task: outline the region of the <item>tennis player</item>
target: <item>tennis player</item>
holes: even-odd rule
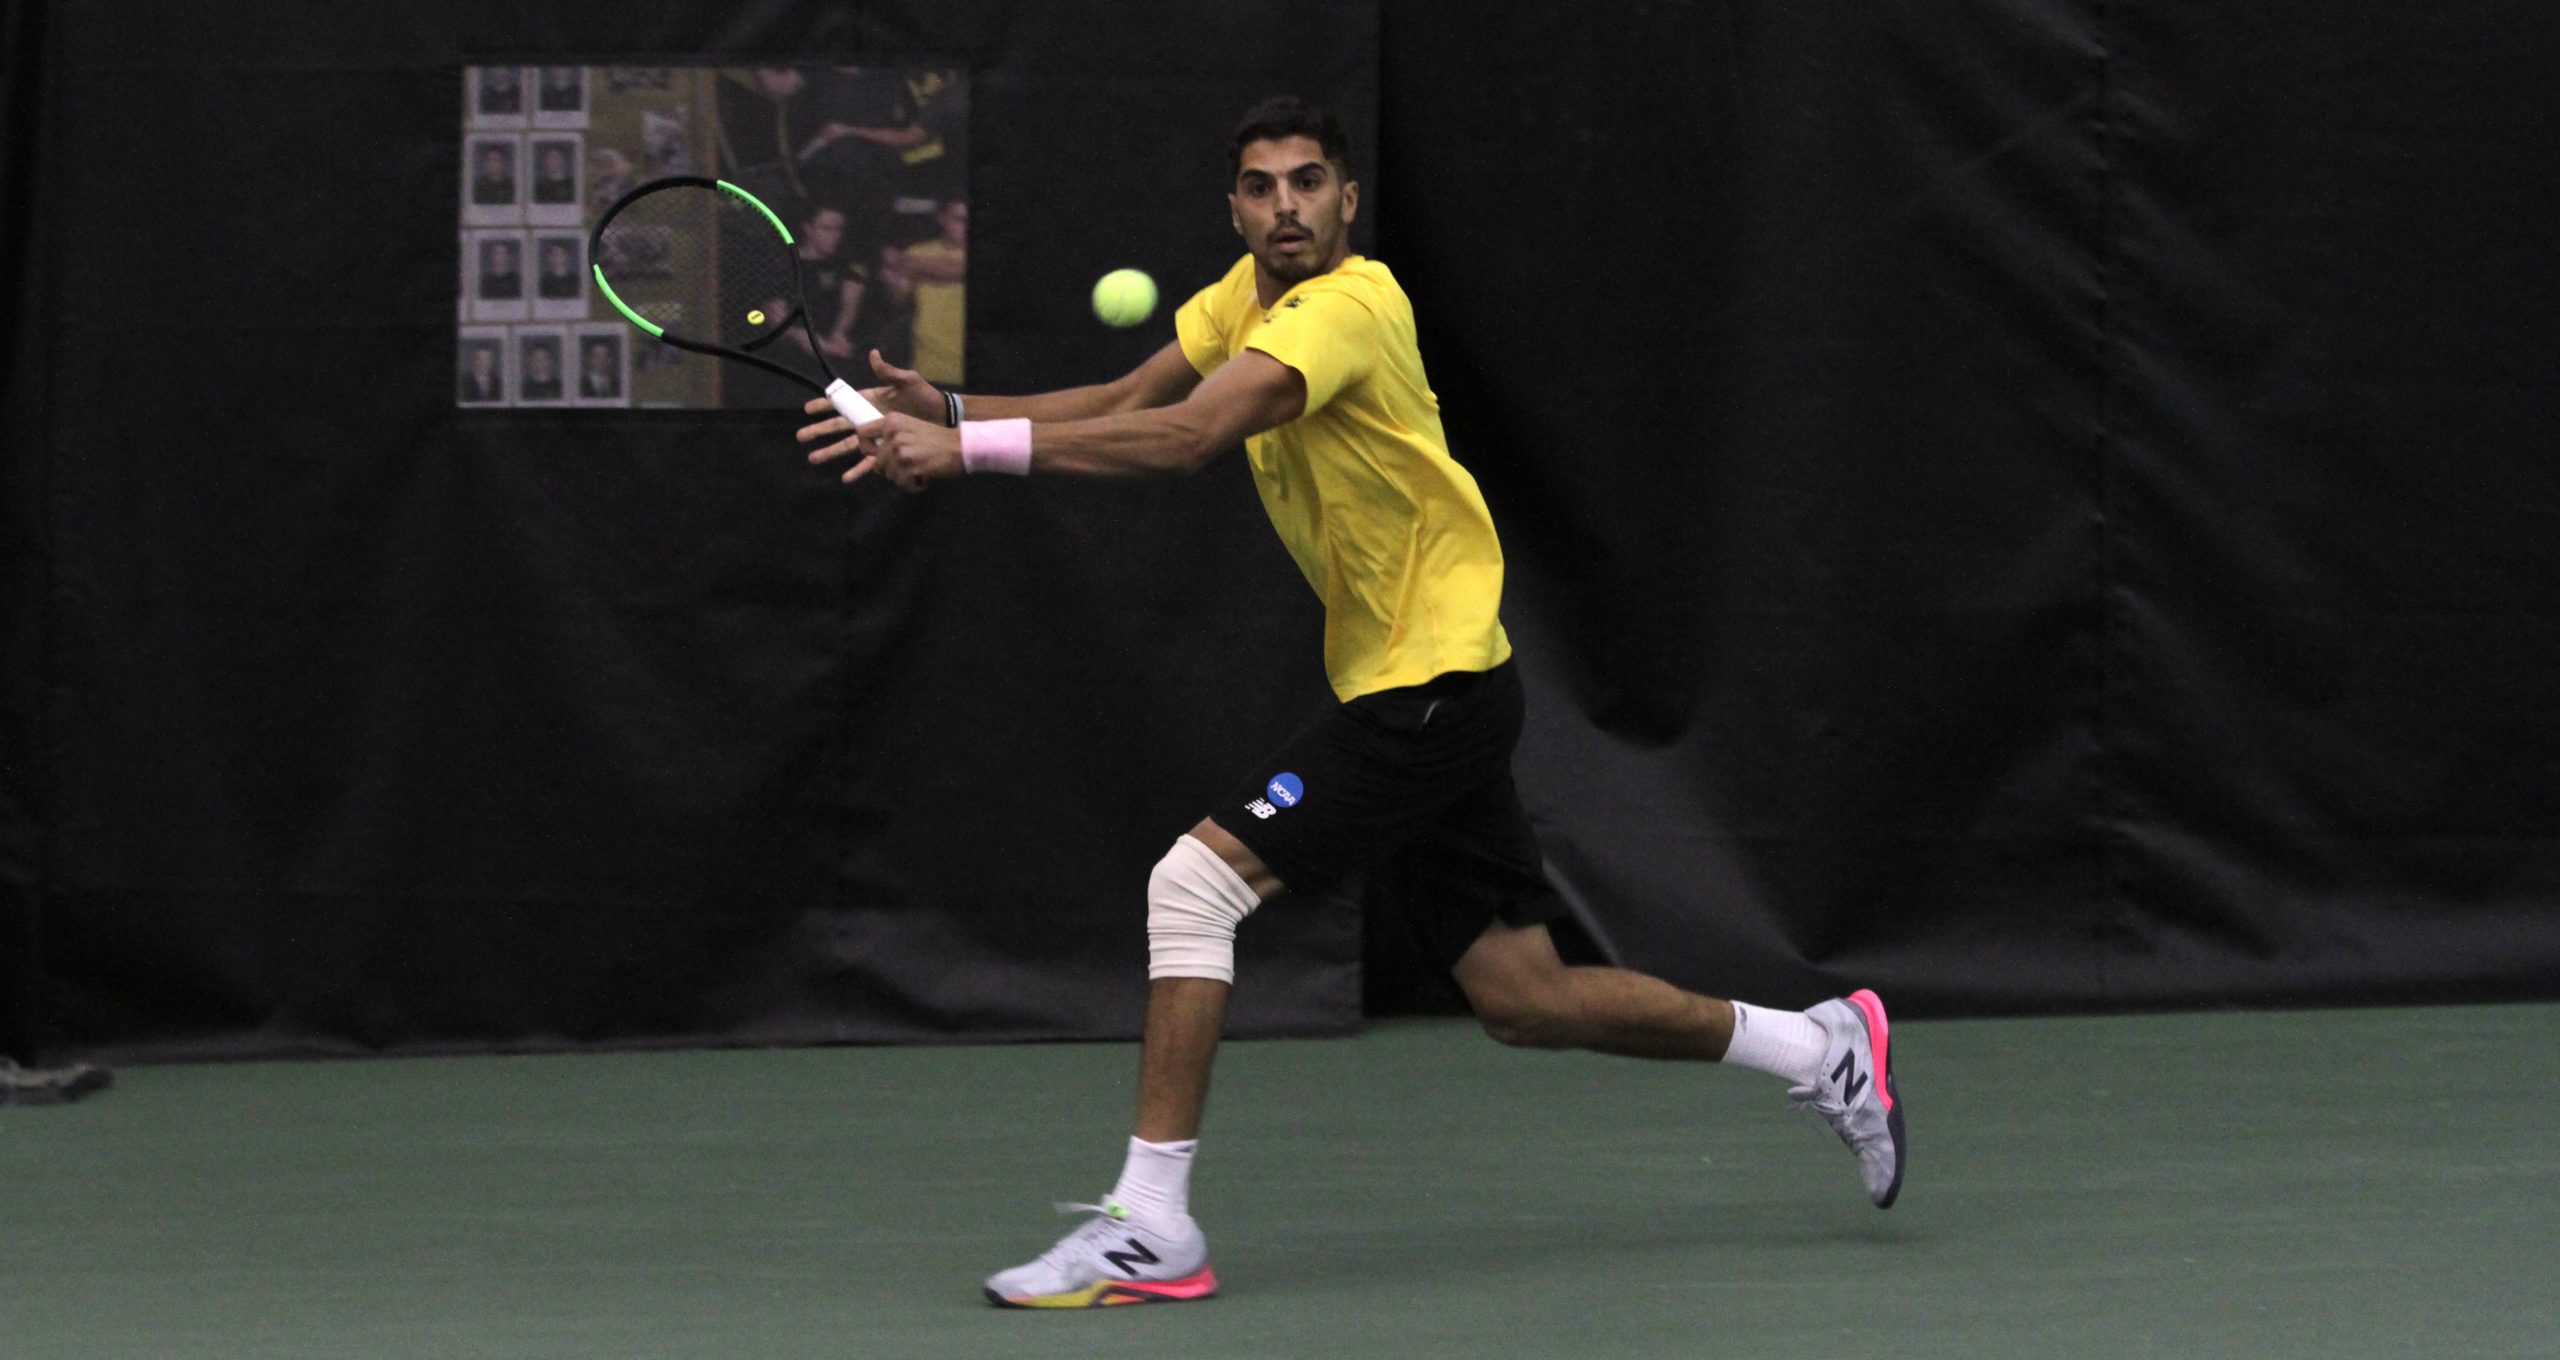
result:
[[[1151,970],[1135,1125],[1119,1181],[1091,1217],[1043,1255],[985,1281],[997,1305],[1060,1308],[1197,1299],[1218,1289],[1204,1234],[1188,1210],[1188,1187],[1211,1070],[1229,1001],[1237,923],[1271,897],[1390,863],[1437,887],[1414,923],[1493,1037],[1507,1044],[1738,1064],[1786,1079],[1794,1104],[1818,1113],[1854,1154],[1867,1193],[1890,1207],[1902,1184],[1904,1139],[1882,1002],[1868,990],[1797,1012],[1708,998],[1629,970],[1565,965],[1547,931],[1564,909],[1548,882],[1509,768],[1523,718],[1522,689],[1498,615],[1504,559],[1476,482],[1451,456],[1419,353],[1411,305],[1388,268],[1347,248],[1360,197],[1338,121],[1305,101],[1279,97],[1251,109],[1232,139],[1229,206],[1248,254],[1178,310],[1176,341],[1112,384],[1010,398],[948,394],[873,355],[884,418],[856,429],[833,417],[799,430],[813,462],[852,459],[845,482],[877,473],[910,492],[959,474],[1186,475],[1242,441],[1267,514],[1325,607],[1324,665],[1340,703],[1286,742],[1171,847],[1151,874],[1146,903]]]

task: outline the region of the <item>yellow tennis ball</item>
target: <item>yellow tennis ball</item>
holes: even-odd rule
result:
[[[765,320],[765,313],[759,309],[747,312],[747,320],[752,325],[762,325]]]
[[[1144,322],[1155,309],[1158,296],[1156,284],[1148,274],[1136,269],[1122,268],[1103,275],[1093,290],[1092,304],[1097,317],[1112,327],[1126,328]]]

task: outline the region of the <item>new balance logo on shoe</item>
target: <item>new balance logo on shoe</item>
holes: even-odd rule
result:
[[[1841,1085],[1841,1093],[1844,1104],[1854,1103],[1869,1081],[1868,1075],[1856,1071],[1855,1053],[1845,1054],[1831,1073],[1831,1080]]]
[[[1104,1252],[1102,1258],[1123,1275],[1132,1279],[1138,1278],[1133,1265],[1141,1264],[1152,1265],[1160,1263],[1161,1259],[1135,1237],[1124,1239],[1128,1250]]]

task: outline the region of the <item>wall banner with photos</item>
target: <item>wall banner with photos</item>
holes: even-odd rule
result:
[[[839,367],[873,350],[942,384],[965,381],[967,238],[967,73],[950,67],[474,66],[466,68],[458,217],[460,276],[457,302],[456,403],[464,408],[772,408],[804,395],[773,376],[660,344],[622,321],[594,288],[588,232],[607,207],[635,185],[668,175],[716,175],[750,189],[784,216],[799,247],[813,336],[794,328],[783,343],[820,346]],[[622,270],[646,279],[647,261],[621,261]]]

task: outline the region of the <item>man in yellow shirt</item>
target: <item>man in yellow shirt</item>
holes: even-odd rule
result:
[[[1177,340],[1115,383],[1024,397],[956,396],[873,357],[884,418],[855,430],[837,417],[801,429],[814,463],[851,457],[847,483],[876,472],[909,492],[960,473],[1188,474],[1242,440],[1271,522],[1325,606],[1324,666],[1341,703],[1284,744],[1168,851],[1148,884],[1150,980],[1136,1123],[1120,1180],[1093,1217],[1037,1259],[989,1278],[985,1293],[1001,1306],[1072,1307],[1197,1299],[1217,1290],[1203,1234],[1188,1212],[1188,1176],[1233,977],[1233,932],[1244,915],[1285,888],[1312,889],[1390,863],[1438,890],[1413,922],[1494,1038],[1514,1044],[1735,1063],[1789,1079],[1794,1102],[1821,1114],[1856,1156],[1870,1198],[1888,1208],[1901,1188],[1904,1137],[1881,1000],[1864,990],[1799,1013],[1704,997],[1625,969],[1565,965],[1546,927],[1562,914],[1510,776],[1523,699],[1499,613],[1503,556],[1476,482],[1450,455],[1419,354],[1410,304],[1386,266],[1348,251],[1359,198],[1342,129],[1324,110],[1283,97],[1250,110],[1231,142],[1230,212],[1249,253],[1177,313]]]

